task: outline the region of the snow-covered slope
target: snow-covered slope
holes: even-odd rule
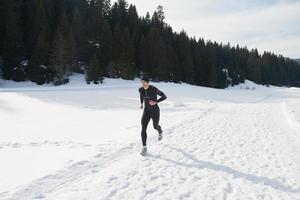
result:
[[[139,98],[138,94],[139,80],[129,81],[117,79],[106,79],[103,85],[85,85],[81,75],[74,75],[70,84],[58,87],[50,86],[36,86],[31,83],[13,83],[5,80],[0,83],[0,192],[0,200],[15,199],[87,200],[100,199],[272,199],[295,200],[300,199],[300,88],[284,88],[259,86],[248,81],[244,84],[223,90],[192,86],[185,84],[161,83],[152,83],[167,94],[168,99],[160,104],[161,112],[161,125],[164,130],[163,141],[157,142],[157,133],[153,128],[151,122],[148,127],[148,149],[151,155],[144,157],[138,155],[141,149],[140,132],[140,119],[142,112],[139,108]]]

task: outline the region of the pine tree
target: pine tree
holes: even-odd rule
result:
[[[66,64],[67,64],[69,69],[71,70],[75,68],[77,68],[76,67],[78,60],[77,53],[76,49],[74,36],[72,28],[70,28],[67,34],[66,43],[65,42],[66,60]]]
[[[157,18],[159,22],[163,23],[165,18],[165,14],[163,10],[163,6],[159,5],[157,8],[156,15],[157,13]]]
[[[128,2],[125,0],[118,0],[112,7],[111,9],[110,22],[112,28],[116,28],[118,26],[122,29],[123,29],[127,26],[126,25],[128,18]]]
[[[32,54],[35,46],[36,46],[37,40],[41,32],[43,31],[43,32],[45,39],[48,39],[49,30],[49,26],[47,18],[46,13],[44,2],[44,0],[37,0],[36,3],[32,4],[28,4],[28,8],[26,24],[26,37],[25,37],[27,49],[27,54],[30,55]]]
[[[53,44],[52,51],[50,57],[50,61],[51,67],[54,72],[54,83],[55,85],[59,85],[69,82],[68,78],[71,73],[71,69],[72,65],[75,65],[77,60],[75,46],[74,36],[68,20],[64,12],[62,12],[59,24],[58,25],[56,35]]]
[[[147,40],[152,42],[149,42],[149,51],[148,49],[149,57],[149,66],[150,64],[151,68],[149,68],[149,73],[154,79],[158,80],[160,75],[160,71],[165,65],[164,61],[164,57],[166,52],[165,46],[163,42],[163,39],[157,27],[152,27],[147,37]]]
[[[122,36],[122,38],[121,51],[118,65],[121,72],[121,77],[129,80],[134,78],[135,76],[134,67],[135,69],[135,62],[133,45],[131,40],[130,39],[129,30],[127,29],[126,28]]]
[[[74,9],[72,18],[71,23],[71,28],[72,32],[68,34],[73,34],[74,36],[75,50],[76,48],[77,56],[78,60],[84,60],[84,61],[88,60],[89,56],[89,46],[87,32],[88,32],[87,27],[85,22],[86,10],[81,7],[75,7]],[[81,70],[79,66],[75,65],[72,69],[76,72],[81,72]]]
[[[89,50],[89,54],[94,54],[95,52],[101,66],[107,66],[110,60],[110,56],[112,52],[112,34],[108,19],[109,13],[110,1],[96,0],[92,0],[90,6],[89,21],[91,22],[88,27],[89,31],[89,39],[90,43]]]
[[[153,14],[152,19],[152,24],[160,30],[163,30],[164,26],[164,22],[165,16],[163,9],[164,8],[160,5],[159,5],[156,10]]]
[[[190,44],[189,38],[188,37],[184,31],[181,31],[177,39],[177,46],[179,61],[181,69],[182,75],[182,81],[192,84],[195,84],[195,73],[193,59]]]
[[[253,50],[249,53],[247,64],[247,69],[246,73],[248,74],[247,78],[259,84],[261,83],[261,74],[260,69],[261,71],[259,64],[259,60],[260,58],[257,49]]]
[[[52,50],[50,57],[50,66],[54,73],[54,85],[60,85],[68,82],[68,77],[70,73],[67,62],[66,55],[66,50],[65,43],[66,41],[61,33],[61,32],[58,31],[55,38]]]
[[[4,79],[11,79],[17,81],[25,81],[25,71],[24,66],[20,64],[22,60],[24,55],[23,31],[20,25],[20,17],[18,13],[18,10],[14,10],[14,2],[9,2],[7,6],[8,11],[7,12],[5,32],[5,38],[3,46],[3,58],[4,62],[2,71]]]
[[[130,32],[131,36],[138,28],[138,25],[139,21],[138,14],[135,6],[131,5],[130,4],[128,11],[128,25]]]
[[[216,88],[218,85],[217,73],[216,66],[213,64],[212,64],[209,69],[208,80],[208,84],[211,88],[212,87]]]
[[[0,4],[0,28],[1,26],[0,31],[0,56],[1,54],[0,58],[3,54],[2,52],[3,48],[3,45],[5,37],[6,29],[6,20],[7,22],[6,18],[8,14],[8,13],[6,12],[10,10],[7,8],[12,7],[7,5],[7,4],[11,4],[13,2],[11,1],[2,1]],[[2,58],[1,59],[2,61]]]
[[[45,34],[43,30],[39,35],[37,43],[34,49],[33,54],[29,62],[29,65],[27,75],[28,73],[28,78],[39,85],[52,81],[50,74],[51,73],[48,67],[49,46],[47,42],[46,43]]]
[[[150,59],[148,49],[149,51],[149,45],[148,41],[146,37],[142,36],[140,42],[138,52],[138,66],[139,74],[149,74],[150,70]]]
[[[86,71],[86,81],[89,85],[91,81],[92,82],[95,84],[99,84],[100,81],[102,84],[103,78],[103,68],[100,67],[98,60],[95,54],[91,59],[88,67]]]

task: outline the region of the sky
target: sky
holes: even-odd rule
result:
[[[295,58],[300,58],[300,0],[128,0],[129,3],[136,5],[139,15],[145,15],[148,10],[152,15],[158,5],[162,5],[165,13],[165,22],[171,25],[174,31],[178,31],[185,30],[189,36],[199,37],[221,43],[229,43],[233,45],[247,46],[249,49],[253,48],[257,48],[261,54],[264,50],[280,54],[286,57]]]

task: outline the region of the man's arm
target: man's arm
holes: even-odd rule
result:
[[[143,108],[143,98],[141,90],[141,88],[139,89],[140,97],[141,107],[139,108]]]
[[[157,100],[157,104],[158,103],[165,100],[166,98],[167,100],[167,97],[163,92],[158,89],[157,90],[157,95],[162,96]]]
[[[143,98],[141,90],[141,87],[139,90],[140,96],[140,101],[142,105],[143,103]]]

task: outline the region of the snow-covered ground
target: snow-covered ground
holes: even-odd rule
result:
[[[54,200],[151,199],[265,199],[300,200],[300,89],[258,86],[248,81],[244,84],[223,90],[192,86],[185,84],[161,83],[152,83],[167,94],[168,99],[160,104],[161,112],[161,125],[164,130],[164,137],[161,142],[157,142],[157,132],[153,129],[151,121],[148,127],[148,149],[150,153],[146,158],[139,155],[141,149],[140,130],[140,118],[143,111],[139,109],[138,80],[128,81],[117,79],[106,79],[103,85],[85,85],[82,75],[74,75],[70,84],[57,87],[49,85],[37,86],[32,83],[15,83],[8,81],[0,81],[0,200],[17,199],[15,200],[40,199]]]

